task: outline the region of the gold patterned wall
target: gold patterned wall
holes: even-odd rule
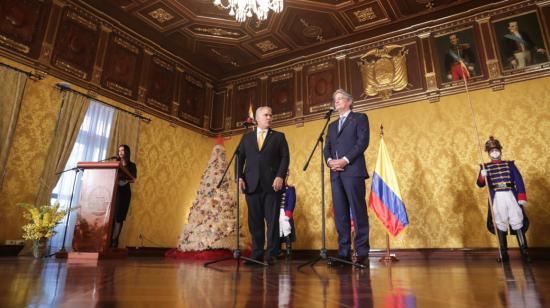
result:
[[[410,226],[391,243],[395,248],[428,248],[495,247],[496,243],[485,229],[486,192],[475,187],[479,157],[466,94],[458,94],[441,98],[438,103],[418,102],[369,111],[371,126],[371,144],[366,154],[369,171],[373,170],[379,143],[378,128],[382,122],[385,129],[385,140],[396,170],[403,198],[409,214]],[[213,140],[181,127],[174,126],[163,120],[153,117],[153,122],[140,125],[138,156],[137,160],[138,180],[133,187],[133,199],[120,243],[130,246],[175,247],[183,225],[186,221],[202,175],[214,144]],[[549,152],[550,128],[550,93],[546,88],[550,78],[543,78],[509,85],[503,91],[481,90],[471,93],[483,143],[491,133],[501,140],[505,159],[515,159],[525,179],[529,200],[527,211],[531,221],[531,228],[527,234],[531,246],[550,246],[548,221],[550,221],[550,182],[545,175],[550,172]],[[22,201],[33,202],[36,194],[37,182],[53,130],[60,101],[60,93],[52,86],[60,80],[49,77],[41,81],[30,82],[22,105],[21,116],[9,160],[9,168],[0,199],[0,242],[21,237],[21,212],[14,204]],[[286,134],[291,151],[291,183],[296,186],[298,199],[295,215],[298,239],[295,249],[319,249],[321,245],[320,170],[318,151],[306,172],[302,171],[303,166],[323,124],[322,121],[306,122],[302,127],[291,126],[276,128]],[[327,248],[336,249],[336,235],[332,215],[328,172],[325,176],[327,231]],[[371,248],[384,248],[385,232],[371,212]],[[234,136],[225,141],[228,153],[232,153],[240,137]],[[246,220],[246,206],[242,197],[243,233],[248,236]]]
[[[432,103],[422,101],[367,112],[370,120],[371,142],[366,154],[369,173],[373,171],[379,144],[378,126],[384,125],[385,139],[398,179],[402,195],[408,212],[410,224],[406,230],[390,243],[394,248],[437,248],[496,247],[496,241],[486,230],[486,191],[477,188],[475,184],[480,159],[466,94],[458,94],[441,98],[440,102]],[[530,246],[549,246],[550,196],[550,181],[545,175],[550,172],[549,147],[550,133],[550,93],[547,89],[550,78],[546,78],[507,85],[503,91],[481,90],[472,92],[471,96],[483,144],[491,133],[503,143],[503,158],[515,160],[524,177],[529,201],[526,210],[532,223],[527,235]],[[321,245],[320,153],[316,153],[307,171],[302,170],[311,149],[323,125],[322,121],[306,122],[303,127],[289,126],[277,129],[285,133],[289,144],[291,156],[291,183],[297,187],[297,207],[294,214],[297,228],[297,249],[319,249]],[[327,249],[337,249],[337,237],[333,220],[328,171],[325,177],[327,230]],[[371,248],[385,248],[385,230],[369,209]],[[228,144],[229,151],[234,148],[238,138],[234,136]],[[371,181],[367,180],[367,185],[369,194]],[[515,239],[510,239],[511,245],[516,245]],[[483,160],[488,158],[483,152]]]
[[[121,243],[134,246],[141,244],[140,233],[144,236],[144,245],[163,247],[175,246],[183,224],[186,220],[202,174],[214,145],[214,140],[146,114],[145,116],[153,119],[150,124],[141,122],[137,160],[138,180],[133,187],[133,197],[127,220],[122,233]],[[20,116],[8,162],[8,168],[0,199],[0,244],[8,240],[21,239],[21,228],[24,223],[21,210],[14,205],[20,202],[34,203],[37,193],[38,181],[53,133],[61,101],[61,93],[54,85],[62,81],[49,76],[40,81],[28,81]],[[29,68],[3,58],[2,62],[27,71]],[[100,96],[99,99],[122,108],[129,108]],[[78,87],[73,87],[78,90],[86,92]]]
[[[214,146],[214,140],[184,128],[171,125],[167,122],[154,117],[152,122],[148,124],[142,123],[140,127],[138,157],[136,162],[138,170],[138,179],[132,188],[132,200],[128,216],[121,237],[122,243],[131,246],[141,245],[140,233],[144,236],[143,245],[150,247],[175,247],[184,222],[186,223],[190,208],[195,197],[203,172],[206,168],[211,151]]]
[[[25,90],[18,122],[15,132],[14,139],[7,163],[7,173],[0,194],[0,244],[4,244],[7,239],[21,239],[21,227],[24,222],[22,218],[22,210],[16,207],[16,203],[23,202],[34,203],[38,189],[38,181],[42,171],[49,144],[52,138],[61,101],[61,94],[53,85],[60,81],[48,77],[40,81],[28,81]],[[2,58],[2,62],[17,67],[17,64]]]

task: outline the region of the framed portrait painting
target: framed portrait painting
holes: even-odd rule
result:
[[[480,64],[479,50],[475,38],[474,28],[467,28],[438,35],[435,36],[435,44],[437,51],[441,83],[450,83],[459,81],[463,79],[463,74],[467,71],[469,78],[477,77],[482,75]]]
[[[548,62],[548,50],[544,41],[539,21],[536,12],[514,16],[494,21],[493,23],[501,63],[503,71],[522,69],[530,66]]]

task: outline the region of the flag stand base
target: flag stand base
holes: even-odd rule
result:
[[[379,262],[386,263],[398,262],[400,260],[393,254],[389,255],[382,256],[379,260]]]
[[[388,233],[386,233],[386,255],[382,256],[379,260],[379,262],[387,263],[398,262],[399,260],[396,256],[396,255],[391,253],[390,250],[390,241]]]

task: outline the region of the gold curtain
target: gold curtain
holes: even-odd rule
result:
[[[140,120],[136,116],[123,111],[117,110],[113,117],[113,123],[111,130],[108,151],[109,155],[116,155],[118,146],[121,144],[127,144],[130,148],[132,161],[136,161],[138,150],[138,141]]]
[[[39,183],[39,189],[35,204],[49,204],[52,191],[59,179],[60,175],[56,173],[63,170],[67,162],[79,132],[88,108],[90,104],[90,100],[83,95],[70,91],[66,91],[63,95],[63,99],[61,109],[59,113],[53,140],[50,144],[44,167]]]
[[[13,140],[13,138],[19,115],[22,99],[24,95],[24,91],[28,78],[26,74],[11,69],[6,67],[0,67],[0,188],[2,186],[6,171],[6,165]]]

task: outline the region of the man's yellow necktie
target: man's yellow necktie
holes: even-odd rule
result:
[[[258,139],[258,147],[261,151],[265,138],[264,136],[266,131],[265,130],[261,130]]]

